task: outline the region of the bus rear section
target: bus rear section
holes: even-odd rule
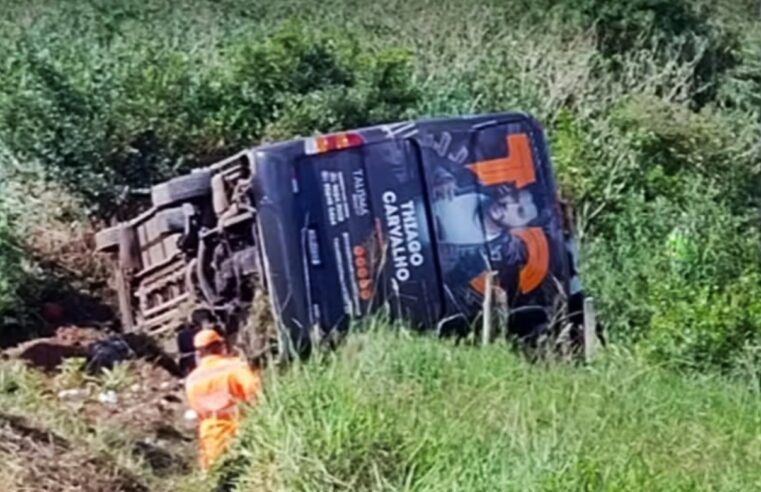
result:
[[[282,143],[256,149],[252,166],[253,184],[265,277],[276,315],[297,345],[308,345],[308,334],[316,329],[323,334],[346,327],[353,320],[381,311],[423,329],[465,330],[480,316],[486,276],[494,272],[496,284],[506,293],[511,313],[510,332],[522,336],[546,329],[549,309],[569,288],[569,266],[551,166],[542,130],[531,118],[521,114],[504,114],[408,122]]]

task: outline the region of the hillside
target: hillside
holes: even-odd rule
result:
[[[107,317],[93,308],[106,292],[103,265],[89,255],[91,227],[128,214],[127,191],[138,189],[256,143],[415,117],[512,110],[532,112],[546,127],[562,195],[574,204],[582,251],[582,271],[586,289],[595,297],[612,336],[621,342],[642,344],[658,359],[697,369],[726,369],[752,353],[761,333],[761,236],[757,219],[761,129],[761,47],[755,4],[749,0],[714,2],[671,0],[522,2],[393,1],[389,3],[300,0],[269,2],[187,0],[181,8],[166,0],[107,2],[4,1],[0,5],[7,14],[0,28],[0,166],[2,170],[0,310],[6,331],[18,339],[50,328],[50,320],[40,316],[41,307],[64,297],[80,322]]]

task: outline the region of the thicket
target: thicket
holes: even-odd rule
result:
[[[750,355],[761,341],[761,263],[759,251],[758,194],[761,132],[761,29],[756,2],[666,0],[543,2],[482,0],[478,2],[302,0],[278,2],[232,0],[172,2],[164,0],[109,2],[0,1],[0,10],[10,13],[0,24],[0,139],[18,162],[34,162],[86,202],[93,217],[101,218],[119,204],[128,188],[139,188],[257,142],[411,117],[507,110],[530,111],[546,124],[562,192],[575,203],[583,253],[583,278],[615,340],[632,343],[662,360],[695,367],[732,366]]]

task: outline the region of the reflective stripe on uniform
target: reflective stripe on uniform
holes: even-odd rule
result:
[[[201,418],[215,417],[220,418],[226,418],[234,415],[235,403],[230,394],[225,388],[211,393],[196,395],[195,400],[196,411]]]
[[[226,372],[229,372],[239,368],[243,368],[248,367],[246,363],[241,361],[226,361],[218,366],[208,368],[200,367],[187,378],[186,384],[189,388],[192,385],[200,383],[201,381],[221,375]]]

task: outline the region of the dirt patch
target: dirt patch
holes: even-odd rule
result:
[[[23,361],[31,367],[48,372],[56,370],[65,359],[76,357],[87,357],[89,348],[93,343],[103,341],[115,335],[99,329],[85,327],[67,326],[58,328],[52,336],[34,339],[2,352],[2,359],[14,359]],[[174,360],[161,350],[154,340],[140,334],[125,334],[118,337],[128,346],[132,353],[132,357],[143,360],[147,363],[158,366],[170,375],[179,376],[179,370]]]
[[[195,421],[185,420],[184,384],[170,372],[146,360],[138,359],[122,363],[126,368],[128,377],[119,388],[107,389],[91,380],[80,387],[61,391],[56,387],[55,378],[46,379],[47,392],[58,400],[60,407],[93,428],[117,430],[123,440],[122,446],[144,461],[155,472],[182,474],[189,472],[195,460]]]
[[[148,488],[129,472],[120,468],[115,464],[101,457],[89,455],[62,437],[48,430],[35,427],[26,419],[16,416],[0,414],[0,458],[3,462],[3,490],[14,492],[148,492]]]
[[[120,428],[127,428],[136,434],[162,436],[166,435],[166,427],[179,428],[174,435],[175,440],[192,440],[192,434],[186,435],[185,431],[192,431],[192,424],[184,421],[183,416],[186,409],[184,402],[184,387],[182,382],[164,369],[142,360],[127,362],[131,379],[129,387],[115,392],[116,403],[106,404],[99,401],[95,395],[85,401],[82,410],[87,421],[96,424],[106,424]]]
[[[54,336],[33,340],[3,353],[3,358],[21,360],[28,366],[46,373],[44,380],[45,393],[68,413],[82,420],[88,427],[115,429],[125,438],[124,446],[156,471],[171,473],[186,473],[191,469],[195,459],[194,433],[196,423],[185,419],[184,384],[176,375],[176,368],[170,359],[147,341],[137,336],[122,337],[129,345],[135,358],[123,362],[120,371],[124,374],[114,387],[106,385],[107,375],[98,371],[81,375],[75,386],[62,386],[56,371],[66,359],[74,357],[86,358],[89,347],[94,343],[109,339],[108,334],[92,328],[65,327],[57,330]],[[47,473],[53,469],[47,468],[39,473]],[[81,490],[76,488],[50,490]],[[101,489],[80,489],[87,491]],[[18,490],[38,490],[33,488]]]
[[[93,342],[105,339],[105,333],[95,329],[70,326],[58,328],[52,337],[40,338],[23,343],[17,347],[8,350],[3,353],[4,358],[21,360],[33,367],[48,372],[55,370],[65,359],[75,357],[85,357],[87,353],[87,347]]]

